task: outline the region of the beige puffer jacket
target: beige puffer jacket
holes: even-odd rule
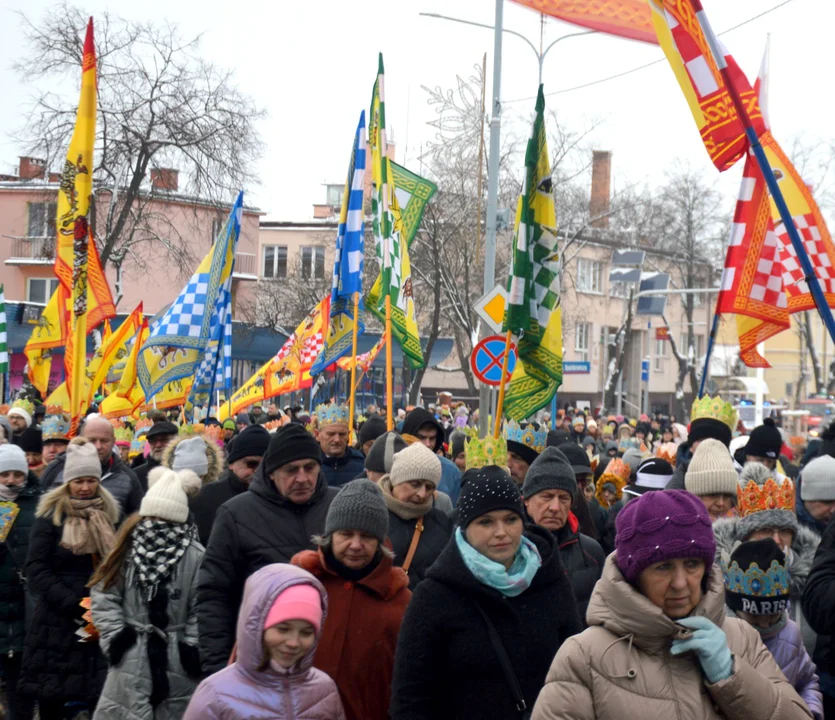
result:
[[[669,653],[671,642],[684,628],[676,624],[624,579],[615,562],[615,552],[607,558],[603,574],[593,593],[587,613],[588,629],[568,639],[561,647],[552,664],[532,715],[533,720],[623,720],[630,717],[648,720],[705,720],[719,718],[738,720],[806,720],[812,716],[805,704],[785,678],[755,630],[742,620],[725,617],[724,588],[721,572],[715,564],[710,570],[708,590],[692,614],[705,616],[724,630],[734,659],[733,676],[711,685],[704,677],[695,654],[690,653],[677,657]]]

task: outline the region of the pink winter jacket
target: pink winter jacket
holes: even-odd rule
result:
[[[285,674],[280,674],[268,667],[265,671],[257,670],[263,659],[263,629],[267,614],[278,595],[290,586],[303,583],[314,585],[321,595],[323,608],[323,626],[327,610],[327,598],[321,583],[305,571],[287,564],[271,564],[254,573],[247,581],[237,623],[237,661],[206,679],[198,686],[182,720],[229,720],[243,718],[250,720],[345,720],[344,710],[334,681],[326,674],[312,667],[317,641],[303,659]]]

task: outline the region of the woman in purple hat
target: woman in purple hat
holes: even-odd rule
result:
[[[616,551],[607,558],[603,574],[595,589],[587,611],[588,630],[567,640],[558,651],[533,711],[532,720],[603,720],[628,718],[694,720],[729,718],[736,720],[799,720],[812,718],[811,712],[783,675],[755,629],[740,619],[725,617],[723,576],[713,563],[715,546],[710,517],[702,501],[683,490],[648,493],[628,503],[617,517]]]

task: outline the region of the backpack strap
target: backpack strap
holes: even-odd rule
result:
[[[420,517],[417,521],[411,542],[406,557],[402,566],[402,568],[407,574],[411,565],[422,533],[424,529],[423,517]]]

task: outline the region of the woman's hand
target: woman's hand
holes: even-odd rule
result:
[[[676,656],[691,651],[695,653],[706,677],[710,683],[714,684],[731,676],[733,671],[733,663],[731,654],[724,631],[708,619],[701,616],[680,619],[675,622],[694,631],[692,637],[682,640],[673,640],[671,647],[671,653]]]

